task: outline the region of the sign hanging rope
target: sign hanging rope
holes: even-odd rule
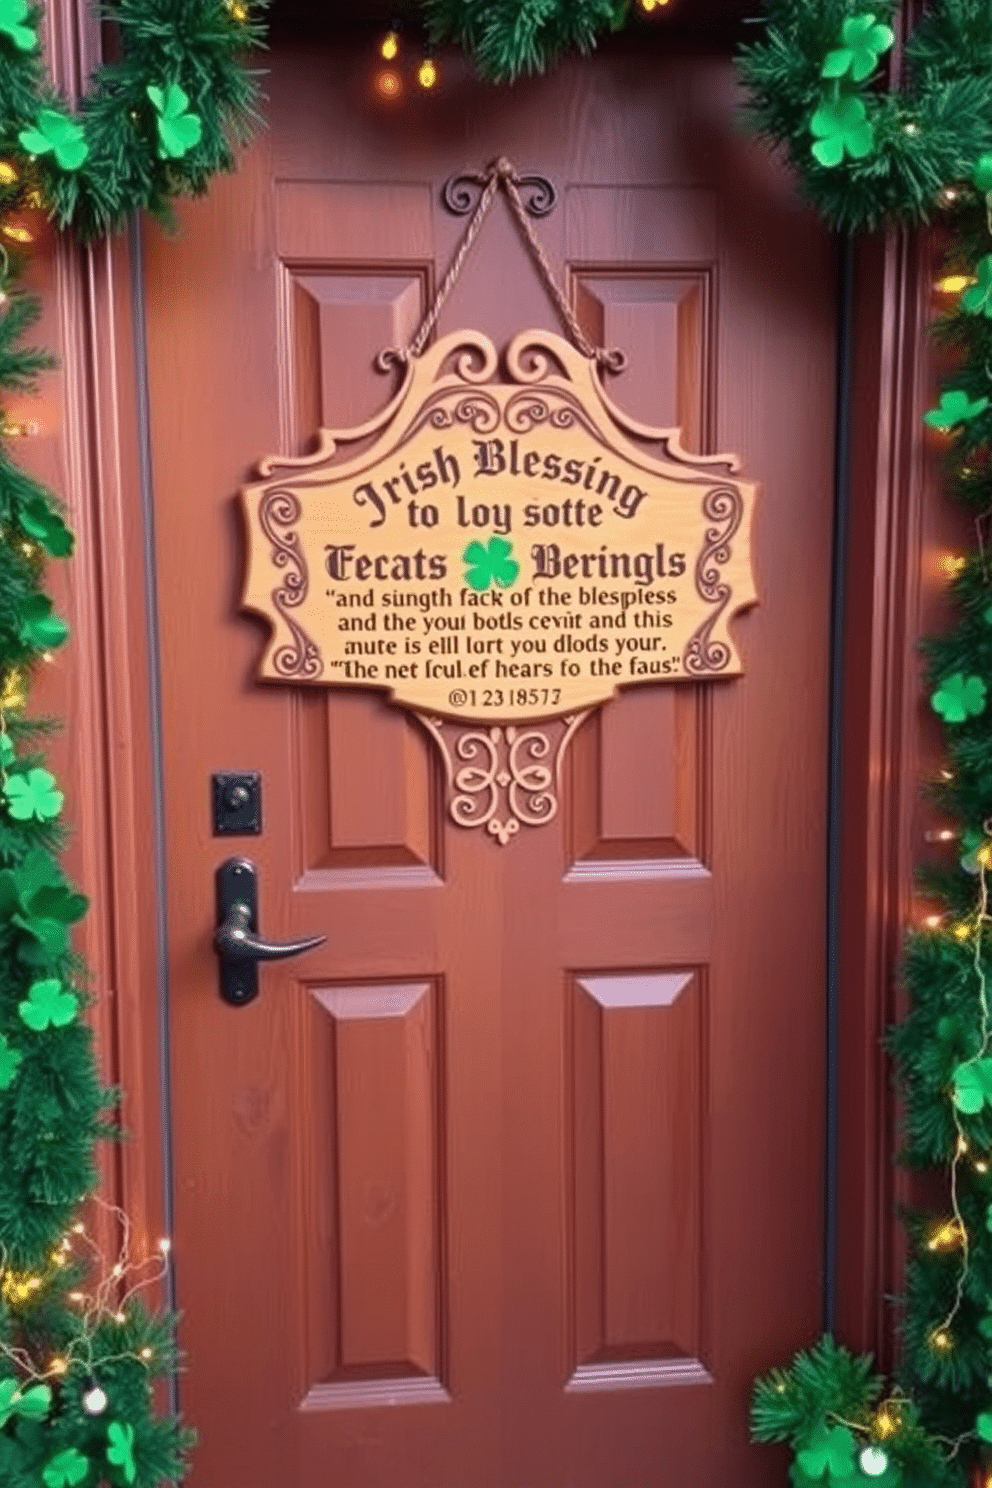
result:
[[[541,179],[520,176],[511,162],[501,156],[492,163],[483,174],[458,177],[456,183],[471,181],[484,187],[450,265],[416,333],[405,348],[385,348],[376,359],[376,365],[381,372],[421,355],[437,322],[440,312],[460,274],[498,192],[502,188],[509,206],[561,318],[578,350],[598,366],[616,374],[626,368],[626,356],[620,349],[596,348],[586,337],[565,293],[555,277],[544,250],[528,219],[528,212],[519,189],[521,185]],[[555,194],[549,183],[541,182],[546,191],[540,205],[530,205],[536,215],[545,215],[555,204]],[[445,187],[445,201],[455,210],[461,210],[464,197]]]

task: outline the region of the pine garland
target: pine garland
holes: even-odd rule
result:
[[[630,14],[630,0],[423,0],[430,38],[434,43],[453,42],[462,48],[474,61],[482,77],[495,82],[513,82],[521,75],[542,73],[555,65],[566,52],[575,51],[583,55],[591,51],[602,33],[621,29]]]
[[[45,561],[69,559],[75,543],[58,499],[19,467],[0,440],[0,1483],[5,1488],[149,1488],[184,1477],[193,1436],[175,1416],[156,1414],[153,1387],[177,1367],[173,1316],[148,1310],[141,1295],[166,1274],[168,1244],[147,1252],[132,1242],[128,1217],[96,1196],[95,1143],[114,1134],[115,1096],[99,1080],[92,1035],[83,1015],[90,1001],[87,972],[71,949],[71,931],[88,904],[59,866],[63,795],[40,752],[45,730],[25,717],[28,685],[35,664],[69,637],[42,584]],[[41,13],[26,0],[0,0],[0,396],[29,392],[52,357],[22,343],[39,315],[39,300],[20,291],[11,254],[34,239],[24,209],[41,209],[84,242],[106,232],[138,208],[168,219],[171,198],[203,191],[214,171],[233,168],[232,145],[245,137],[254,117],[255,81],[237,61],[243,47],[261,40],[261,27],[242,0],[115,0],[103,12],[120,32],[120,59],[97,69],[79,111],[74,113],[44,77],[38,30]],[[107,1258],[84,1217],[95,1207],[105,1211],[99,1230],[117,1234],[119,1247]],[[0,435],[15,432],[0,409]]]

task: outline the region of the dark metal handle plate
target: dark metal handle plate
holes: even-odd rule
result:
[[[258,992],[258,961],[283,959],[303,953],[324,943],[327,937],[320,935],[291,942],[268,942],[258,935],[258,887],[256,866],[245,858],[231,858],[219,866],[216,876],[217,904],[217,926],[214,943],[219,959],[221,998],[235,1006],[244,1006],[255,998]]]

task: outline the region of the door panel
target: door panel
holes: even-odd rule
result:
[[[739,137],[729,63],[720,57],[603,55],[510,90],[485,89],[453,64],[444,93],[388,111],[367,97],[359,49],[278,46],[270,57],[270,129],[233,177],[185,212],[179,240],[146,239],[148,341],[166,757],[176,1267],[188,1369],[180,1384],[184,1409],[201,1434],[193,1481],[203,1488],[388,1488],[595,1488],[770,1483],[777,1468],[746,1446],[750,1377],[817,1328],[822,1254],[823,874],[834,344],[830,248],[759,147]],[[438,751],[426,728],[376,696],[256,684],[260,625],[237,612],[244,554],[235,494],[261,456],[304,453],[318,429],[364,422],[397,385],[371,366],[377,350],[409,339],[465,228],[439,205],[444,179],[503,154],[556,180],[561,203],[536,229],[589,334],[629,353],[609,392],[637,419],[682,429],[689,449],[736,451],[762,488],[753,536],[760,606],[735,624],[746,673],[732,682],[632,689],[589,718],[571,740],[554,820],[520,829],[507,846],[452,821]],[[439,332],[474,325],[500,343],[528,325],[557,329],[554,309],[504,203],[497,201],[439,321]],[[261,931],[274,939],[322,931],[328,943],[305,960],[262,968],[259,1000],[237,1011],[220,1003],[212,944],[214,868],[235,846],[259,864]],[[208,776],[221,768],[262,773],[264,834],[236,844],[209,836]]]

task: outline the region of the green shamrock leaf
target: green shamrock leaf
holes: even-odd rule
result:
[[[519,565],[511,556],[513,543],[494,535],[485,546],[477,540],[468,545],[463,554],[463,562],[468,565],[464,581],[477,591],[486,591],[492,582],[504,588],[513,585],[519,573]]]
[[[12,740],[6,732],[0,734],[0,769],[5,769],[13,763],[16,757],[15,747]]]
[[[85,914],[88,904],[86,897],[70,889],[51,856],[41,848],[31,851],[17,868],[0,870],[0,915],[19,927],[37,943],[33,954],[22,946],[20,954],[29,960],[45,963],[64,952],[69,944],[68,925],[78,920]]]
[[[41,109],[34,127],[20,131],[18,138],[23,148],[33,155],[53,153],[56,161],[60,168],[67,171],[76,171],[89,155],[89,147],[85,139],[83,127],[71,119],[51,109]]]
[[[959,1064],[953,1074],[952,1100],[956,1108],[966,1114],[977,1114],[987,1102],[992,1104],[992,1059],[981,1059]]]
[[[862,159],[871,153],[874,147],[874,127],[868,119],[865,104],[860,98],[848,96],[824,101],[813,114],[810,125],[811,131],[816,138],[811,148],[814,158],[824,167],[833,167],[841,164],[846,153],[854,159]]]
[[[981,1439],[992,1444],[992,1413],[988,1412],[981,1412],[976,1419],[976,1432]]]
[[[980,871],[980,865],[977,854],[985,844],[987,840],[984,834],[972,828],[966,828],[962,833],[961,842],[962,851],[959,858],[960,866],[965,872],[977,876]]]
[[[956,672],[943,680],[930,699],[932,708],[943,717],[946,723],[961,723],[971,716],[978,716],[984,711],[986,700],[986,684],[978,677]]]
[[[43,1420],[51,1407],[52,1393],[51,1388],[45,1384],[34,1385],[22,1391],[19,1379],[9,1377],[0,1380],[0,1429],[13,1415],[19,1415],[26,1419]]]
[[[0,0],[0,33],[9,36],[15,47],[22,51],[30,51],[35,49],[38,43],[36,31],[32,26],[23,24],[28,12],[27,0]]]
[[[109,1423],[108,1436],[107,1460],[113,1465],[120,1467],[127,1482],[132,1483],[136,1476],[136,1468],[133,1451],[135,1433],[133,1425],[114,1422]]]
[[[868,78],[874,70],[882,53],[893,46],[895,33],[886,25],[877,22],[873,12],[845,18],[842,29],[842,47],[827,54],[821,74],[824,78],[840,78],[850,71],[853,81],[860,82]]]
[[[22,1021],[35,1032],[41,1032],[50,1027],[65,1027],[75,1019],[79,1005],[77,997],[65,991],[62,982],[55,977],[33,982],[29,989],[27,999],[19,1003],[18,1010]]]
[[[938,407],[927,411],[923,416],[924,422],[937,429],[948,430],[957,424],[968,422],[982,413],[989,404],[988,396],[973,400],[969,399],[967,393],[960,390],[953,390],[942,393]]]
[[[47,1488],[72,1488],[83,1481],[89,1473],[89,1459],[72,1446],[60,1452],[47,1463],[42,1473],[42,1479]]]
[[[74,549],[74,535],[57,512],[53,511],[42,497],[36,496],[19,509],[18,518],[20,525],[26,534],[39,542],[52,557],[69,557]]]
[[[54,613],[51,599],[43,593],[37,593],[29,596],[21,603],[19,614],[20,638],[25,644],[44,651],[56,648],[63,644],[69,636],[69,626],[61,617]]]
[[[818,1488],[819,1480],[811,1477],[802,1470],[798,1463],[794,1461],[791,1465],[789,1471],[789,1478],[794,1488]]]
[[[198,115],[188,111],[189,97],[177,83],[172,83],[164,90],[151,84],[145,89],[158,114],[158,153],[161,158],[181,158],[200,141],[202,134],[202,122]]]
[[[10,1045],[4,1034],[0,1033],[0,1090],[6,1090],[12,1085],[23,1058],[22,1053]],[[0,1416],[2,1416],[2,1409],[0,1409]]]
[[[812,1433],[805,1447],[797,1453],[797,1464],[809,1478],[820,1479],[829,1473],[832,1478],[846,1478],[855,1475],[855,1438],[848,1428],[841,1426],[829,1428],[821,1422]]]
[[[64,801],[63,793],[57,789],[55,777],[48,771],[39,767],[34,767],[25,773],[9,776],[3,787],[3,793],[6,798],[9,814],[16,820],[26,821],[34,817],[41,821],[51,820],[57,817],[61,811]]]
[[[961,302],[964,309],[970,313],[976,314],[981,313],[992,318],[992,255],[985,255],[976,266],[976,282],[963,293]]]
[[[972,182],[980,192],[987,194],[992,191],[992,154],[985,153],[980,156],[972,174]]]

